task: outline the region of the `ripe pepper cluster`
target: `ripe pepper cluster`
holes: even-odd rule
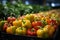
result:
[[[41,38],[45,38],[52,37],[57,28],[60,23],[60,21],[59,14],[51,13],[52,14],[46,13],[39,13],[35,14],[29,14],[22,16],[18,18],[12,17],[8,17],[6,21],[5,19],[6,22],[4,22],[3,29],[3,31],[7,31],[5,32],[9,34],[21,35],[34,36],[40,37]],[[0,21],[0,23],[1,23],[1,22]]]

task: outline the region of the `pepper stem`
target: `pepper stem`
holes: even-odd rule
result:
[[[34,28],[32,28],[31,31],[34,32]]]
[[[22,26],[21,29],[22,30],[23,30]]]

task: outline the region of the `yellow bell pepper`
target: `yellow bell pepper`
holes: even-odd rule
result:
[[[48,32],[52,26],[51,25],[47,25],[43,27],[47,29],[48,29]]]
[[[49,36],[52,36],[53,32],[54,34],[55,28],[54,27],[50,25],[46,25],[43,29],[44,32],[48,33]]]
[[[43,33],[43,38],[48,38],[50,36],[48,34],[49,30],[47,28],[43,28],[44,34]]]
[[[8,34],[14,34],[16,29],[16,27],[15,26],[11,26],[7,28],[6,31]]]
[[[34,21],[34,14],[30,14],[30,20],[31,22]]]
[[[34,21],[34,14],[27,14],[24,19],[27,19],[31,21],[31,22]]]
[[[25,35],[26,33],[26,28],[22,27],[18,27],[16,30],[16,35]]]
[[[40,29],[38,29],[37,32],[37,37],[38,37],[42,38],[43,36],[44,31]]]
[[[22,27],[31,28],[32,26],[31,27],[31,22],[28,20],[23,20],[22,23]]]
[[[43,31],[46,33],[48,33],[48,29],[47,28],[43,28]]]
[[[19,27],[22,26],[22,20],[15,20],[17,21],[13,21],[13,26]]]

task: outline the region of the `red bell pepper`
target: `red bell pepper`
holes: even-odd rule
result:
[[[14,17],[8,17],[7,20],[8,22],[12,22],[16,20],[16,18]]]
[[[36,22],[32,22],[32,27],[36,29],[36,30],[40,28],[42,26],[43,26],[42,22],[38,21],[34,21]]]
[[[36,29],[32,28],[31,28],[27,30],[27,35],[30,36],[35,36],[36,34]]]
[[[3,27],[3,31],[7,31],[6,30],[8,26],[8,23],[4,23]]]
[[[51,19],[51,20],[46,21],[48,22],[48,24],[57,25],[57,24],[56,20]]]

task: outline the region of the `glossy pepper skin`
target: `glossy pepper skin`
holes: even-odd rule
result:
[[[22,20],[17,20],[13,21],[13,26],[19,27],[22,26]]]
[[[58,25],[56,20],[50,19],[52,20],[48,20],[48,24],[53,25]]]
[[[45,25],[44,28],[45,30],[45,28],[48,29],[48,32],[52,26],[50,25]]]
[[[12,19],[13,18],[9,17],[7,19],[8,22],[12,21]]]
[[[31,28],[27,30],[27,35],[30,36],[36,36],[36,29],[32,28]]]
[[[32,22],[32,27],[36,29],[37,30],[43,25],[42,22],[38,21],[34,21],[36,22]]]
[[[34,20],[34,14],[27,14],[24,19],[30,20],[30,22],[33,22]]]
[[[7,20],[8,22],[15,21],[17,19],[14,17],[8,17]]]
[[[16,30],[16,35],[26,35],[26,28],[22,27],[18,27]]]
[[[44,34],[43,35],[44,38],[48,38],[49,36],[49,34],[48,33],[51,27],[50,25],[46,25],[43,29]]]
[[[38,29],[37,32],[37,37],[42,38],[43,38],[44,31],[40,29]]]
[[[53,36],[52,35],[55,31],[55,27],[51,25],[46,25],[43,29],[43,31],[49,35],[49,36]]]
[[[7,27],[6,32],[9,34],[15,34],[16,27],[14,26],[9,26],[11,27]]]
[[[31,26],[31,22],[28,20],[22,20],[22,27],[29,28],[33,27]]]

